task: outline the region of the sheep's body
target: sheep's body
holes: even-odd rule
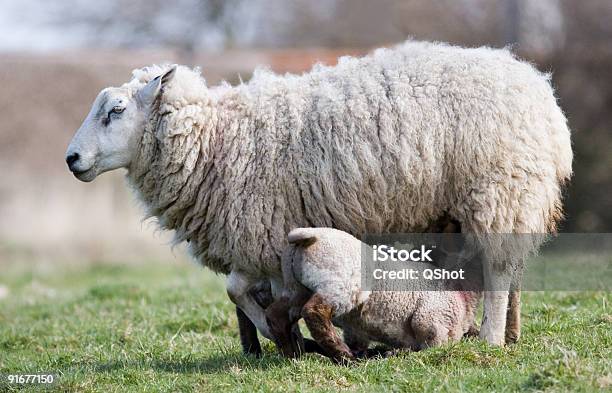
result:
[[[215,271],[230,274],[229,293],[253,320],[256,310],[242,296],[250,284],[265,277],[280,277],[280,256],[286,243],[285,234],[295,227],[332,227],[353,234],[421,231],[445,212],[460,222],[465,233],[545,233],[553,230],[561,214],[560,186],[571,176],[572,153],[566,120],[555,99],[548,77],[514,58],[508,51],[485,48],[466,49],[440,44],[409,42],[391,49],[381,49],[363,58],[341,58],[335,67],[316,66],[309,74],[280,76],[264,71],[256,72],[249,84],[208,88],[197,72],[181,67],[165,90],[145,129],[139,154],[129,167],[128,177],[152,216],[156,216],[163,228],[176,230],[176,241],[187,241],[195,258]],[[137,71],[127,88],[137,88],[163,70],[155,67]],[[514,256],[499,244],[488,251],[502,266]],[[500,309],[484,323],[505,317],[505,303],[502,317]],[[258,328],[265,330],[265,323],[259,318]],[[499,341],[499,333],[487,340]]]
[[[458,340],[472,328],[474,323],[474,312],[480,296],[478,292],[458,291],[456,284],[444,281],[413,281],[413,291],[362,291],[361,266],[362,254],[371,255],[372,249],[354,237],[344,232],[329,228],[298,228],[288,234],[289,244],[282,258],[282,267],[284,286],[281,299],[270,307],[267,313],[269,322],[284,354],[292,354],[292,344],[284,348],[291,339],[282,336],[291,332],[291,326],[303,316],[312,335],[327,352],[337,360],[353,357],[352,353],[367,350],[370,341],[377,341],[393,347],[417,350]],[[346,345],[337,337],[334,329],[319,321],[333,321],[334,325],[344,328]],[[404,262],[403,267],[421,271],[435,266],[420,262]]]

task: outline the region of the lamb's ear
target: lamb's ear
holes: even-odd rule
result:
[[[176,72],[176,65],[174,65],[167,70],[167,71],[148,82],[143,88],[139,90],[136,97],[138,102],[143,108],[147,108],[153,104],[165,85],[166,85],[171,81],[174,76]]]

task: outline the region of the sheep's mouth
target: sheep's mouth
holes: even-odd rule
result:
[[[75,177],[79,180],[85,182],[90,182],[95,179],[97,175],[95,166],[86,170],[76,171],[72,172]]]

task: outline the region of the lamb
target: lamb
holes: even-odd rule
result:
[[[369,341],[377,341],[397,349],[418,350],[458,340],[474,329],[474,314],[481,293],[469,291],[454,291],[454,284],[443,281],[430,282],[414,281],[415,291],[362,291],[361,263],[363,251],[371,255],[372,249],[354,237],[344,232],[329,228],[297,228],[288,234],[289,245],[283,254],[282,267],[284,285],[282,297],[273,303],[266,311],[269,324],[281,353],[289,357],[299,356],[301,351],[299,343],[292,336],[293,327],[302,316],[314,339],[335,362],[342,362],[355,359],[356,354],[367,352]],[[407,262],[404,267],[422,271],[435,265],[419,262]],[[344,329],[345,342],[339,338],[332,323]]]
[[[394,232],[421,232],[445,214],[460,222],[463,231],[474,234],[493,233],[545,234],[554,231],[561,216],[561,188],[571,175],[572,152],[568,127],[554,96],[549,77],[515,58],[509,51],[486,48],[462,48],[443,44],[409,41],[393,48],[377,50],[362,58],[342,57],[335,67],[316,65],[310,73],[281,76],[259,69],[247,84],[208,87],[198,71],[181,66],[154,66],[133,71],[133,79],[122,86],[103,89],[67,149],[66,160],[75,177],[86,182],[109,170],[127,168],[127,179],[144,204],[148,216],[156,217],[161,227],[175,232],[176,242],[187,241],[193,258],[214,271],[227,275],[227,293],[238,308],[244,350],[260,354],[254,325],[264,336],[272,339],[263,309],[252,289],[267,284],[275,298],[282,283],[280,259],[289,230],[299,227],[333,227],[355,236]],[[511,313],[505,328],[509,296],[514,312],[518,308],[517,286],[507,274],[541,243],[535,240],[526,250],[518,250],[504,243],[481,243],[488,260],[486,281],[501,281],[498,291],[484,292],[484,320],[480,336],[491,344],[503,345],[505,329],[518,338],[518,312]]]

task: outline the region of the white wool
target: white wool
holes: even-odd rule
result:
[[[180,65],[177,69],[175,79],[181,83],[174,83],[171,88],[165,89],[164,94],[164,101],[171,102],[195,103],[207,99],[208,95],[206,83],[200,73],[199,68],[191,69]],[[131,87],[137,89],[141,88],[150,80],[164,73],[169,67],[169,65],[153,65],[140,69],[136,69],[132,71],[132,80],[124,85],[124,87]]]
[[[572,152],[566,120],[557,103],[548,77],[506,51],[487,48],[466,49],[447,45],[409,41],[392,49],[380,49],[363,58],[342,57],[335,67],[318,65],[304,75],[279,75],[259,69],[248,84],[208,88],[199,71],[180,66],[150,118],[142,140],[140,152],[129,169],[129,180],[142,198],[151,216],[157,217],[162,227],[175,230],[177,241],[188,241],[193,255],[204,265],[224,274],[235,269],[263,276],[280,274],[280,258],[289,230],[298,227],[333,227],[359,237],[366,233],[421,231],[446,212],[459,221],[464,232],[543,233],[553,231],[561,215],[561,186],[571,175]],[[136,88],[167,68],[155,66],[134,71],[134,80],[127,84]]]

